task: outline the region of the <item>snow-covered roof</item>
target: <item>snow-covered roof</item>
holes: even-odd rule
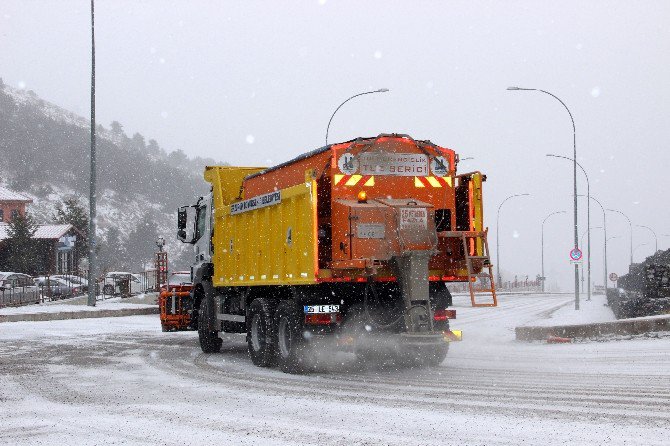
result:
[[[0,186],[0,201],[17,201],[24,202],[28,203],[33,201],[32,199],[25,196],[19,193],[10,190]]]
[[[55,225],[39,225],[36,232],[33,237],[37,239],[57,239],[61,237],[67,233],[73,226],[69,224],[59,224]]]
[[[37,230],[32,238],[39,239],[58,239],[67,233],[73,226],[69,224],[58,224],[54,225],[38,225]],[[9,238],[8,231],[8,223],[0,223],[0,240],[3,240]]]

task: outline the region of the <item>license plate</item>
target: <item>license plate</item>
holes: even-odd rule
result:
[[[305,305],[304,308],[304,314],[313,314],[334,313],[339,313],[339,305]]]

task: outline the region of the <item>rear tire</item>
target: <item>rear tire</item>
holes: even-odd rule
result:
[[[214,331],[207,327],[209,312],[215,309],[210,308],[209,299],[203,298],[201,303],[198,321],[198,332],[201,349],[204,353],[216,353],[220,351],[222,344],[222,340],[218,336],[219,331]]]
[[[275,365],[277,360],[276,349],[277,343],[276,341],[274,317],[274,307],[268,299],[262,298],[256,298],[251,304],[249,310],[249,325],[247,328],[247,340],[249,356],[255,365],[261,367],[270,367]]]
[[[307,354],[307,342],[302,333],[303,325],[302,319],[304,314],[294,301],[290,300],[286,300],[279,303],[274,319],[277,336],[277,361],[280,368],[283,372],[294,374],[303,373],[309,368],[306,360]]]
[[[449,347],[448,343],[438,345],[405,347],[401,350],[399,359],[401,364],[410,367],[423,367],[421,366],[435,367],[439,366],[445,360],[448,353]]]

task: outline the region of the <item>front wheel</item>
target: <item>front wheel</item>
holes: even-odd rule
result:
[[[218,331],[212,330],[208,326],[209,312],[214,310],[210,305],[210,299],[204,298],[201,303],[198,321],[198,332],[201,349],[204,353],[216,353],[220,351],[222,344],[222,340],[218,336]]]
[[[307,342],[302,333],[303,325],[302,321],[303,313],[295,302],[287,300],[281,302],[278,307],[275,316],[275,324],[277,336],[277,358],[278,364],[281,370],[287,373],[303,373],[308,369],[307,360]]]

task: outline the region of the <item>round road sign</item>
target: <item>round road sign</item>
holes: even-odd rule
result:
[[[579,248],[575,247],[570,252],[570,259],[574,261],[579,261],[582,257],[582,252]]]
[[[609,279],[614,282],[616,282],[618,280],[618,276],[615,272],[609,274]]]

